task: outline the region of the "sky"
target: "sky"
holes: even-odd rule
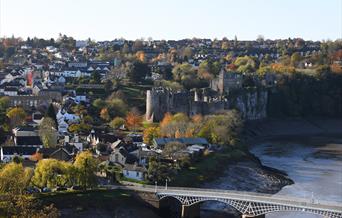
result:
[[[278,39],[299,37],[309,40],[333,40],[342,38],[342,0],[0,0],[1,6],[0,18],[1,16],[0,35],[22,37],[56,38],[61,33],[79,39],[110,40],[121,37],[128,39],[149,38],[160,39],[209,38],[216,38],[220,39],[224,37],[231,39],[236,35],[239,40],[254,40],[261,34],[267,39]]]

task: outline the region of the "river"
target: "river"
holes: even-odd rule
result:
[[[285,171],[294,182],[293,185],[286,186],[280,190],[277,194],[287,195],[301,197],[316,201],[331,201],[342,202],[342,139],[331,139],[317,138],[304,142],[276,142],[264,143],[254,146],[251,150],[262,162],[264,165]],[[321,217],[310,214],[296,213],[279,213],[266,215],[267,218],[282,217],[286,218],[295,217],[305,218],[310,217]]]
[[[329,201],[342,202],[342,139],[320,138],[305,138],[305,140],[300,140],[296,142],[292,142],[281,140],[267,142],[254,145],[250,151],[260,159],[263,165],[281,170],[287,173],[289,178],[293,180],[294,184],[285,186],[281,190],[277,189],[277,180],[257,170],[251,168],[248,163],[246,167],[243,163],[233,166],[228,166],[224,176],[216,181],[206,185],[206,187],[264,192],[273,193],[298,197],[306,198],[310,201]],[[311,214],[288,212],[279,212],[265,215],[268,218],[294,218],[317,218],[321,217]],[[203,208],[211,210],[231,211],[231,208],[219,203],[206,203]],[[216,216],[209,215],[204,217],[217,217]]]

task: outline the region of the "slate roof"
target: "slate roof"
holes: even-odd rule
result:
[[[4,146],[5,147],[1,147],[4,156],[5,155],[12,155],[16,154],[21,155],[32,155],[36,153],[37,149],[38,148],[32,147],[22,147],[12,146],[8,147]]]
[[[119,151],[120,154],[126,158],[125,163],[126,164],[134,164],[137,160],[137,158],[133,155],[128,152],[125,148],[120,148]]]
[[[195,145],[193,144],[202,145],[207,145],[209,144],[207,140],[203,138],[157,138],[153,141],[159,146],[163,146],[170,142],[179,142],[188,145]]]
[[[18,136],[20,137],[16,137],[16,142],[17,146],[23,146],[36,145],[40,146],[38,145],[43,145],[43,143],[41,141],[39,136]]]

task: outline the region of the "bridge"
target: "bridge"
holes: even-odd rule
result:
[[[182,212],[181,210],[182,217],[194,217],[187,212],[192,206],[197,205],[202,202],[211,201],[215,201],[224,203],[234,208],[242,214],[242,217],[264,217],[266,214],[274,212],[284,212],[288,211],[295,212],[305,212],[320,215],[323,217],[342,218],[342,203],[319,201],[311,199],[297,198],[280,195],[275,195],[247,192],[225,190],[189,188],[148,186],[143,185],[141,186],[120,186],[116,188],[126,189],[153,194],[160,200],[168,198],[173,198],[178,200],[182,206]]]

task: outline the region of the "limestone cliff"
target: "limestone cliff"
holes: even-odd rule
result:
[[[265,90],[255,90],[253,91],[245,91],[241,92],[237,95],[231,97],[230,96],[228,101],[229,103],[229,108],[233,109],[233,108],[238,110],[242,115],[243,118],[247,120],[252,120],[263,119],[267,117],[267,110],[268,92]]]

